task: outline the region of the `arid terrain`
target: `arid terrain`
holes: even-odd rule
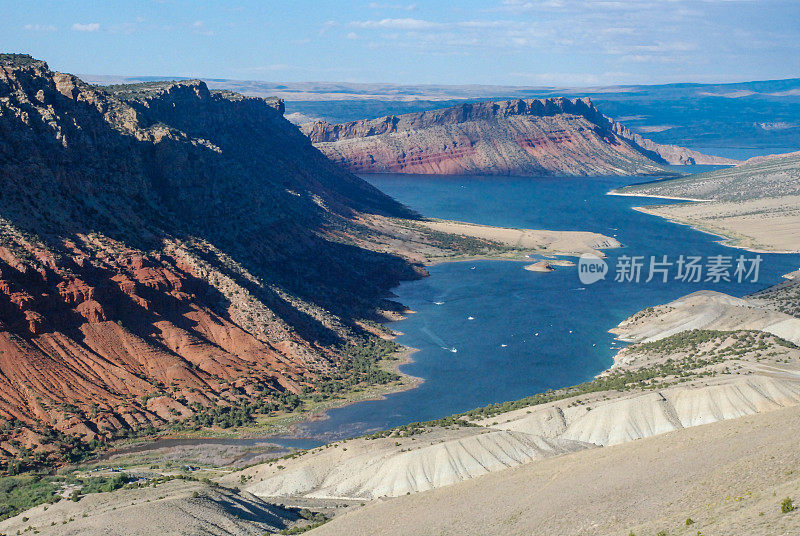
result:
[[[628,443],[572,453],[505,470],[429,492],[376,501],[337,518],[310,533],[314,535],[450,535],[477,534],[540,535],[682,535],[711,534],[723,536],[795,535],[800,527],[798,512],[780,513],[783,498],[800,496],[800,479],[796,468],[800,460],[795,440],[800,431],[800,409],[796,406],[768,413],[700,426]]]
[[[272,528],[322,524],[311,534],[587,534],[697,534],[793,534],[800,526],[796,511],[781,512],[782,501],[800,494],[795,443],[800,425],[800,320],[788,311],[800,282],[790,280],[742,300],[704,291],[637,313],[614,329],[618,336],[633,343],[620,353],[614,367],[594,380],[571,388],[477,409],[431,423],[418,423],[293,454],[240,470],[204,469],[192,473],[131,458],[123,470],[139,476],[144,484],[31,509],[0,523],[0,530],[13,531],[32,526],[43,534],[105,534],[100,526],[129,523],[141,508],[158,508],[157,523],[181,519],[187,534],[221,534],[219,526],[209,521],[219,515],[232,534],[254,534]],[[165,474],[180,475],[184,480],[151,485]],[[304,507],[320,513],[314,522]]]
[[[387,173],[522,175],[638,175],[673,174],[664,164],[729,164],[735,161],[705,155],[682,147],[661,145],[645,139],[605,116],[587,99],[552,98],[474,103],[420,113],[391,116],[334,125],[322,122],[304,124],[301,128],[325,155],[355,172]]]
[[[402,427],[390,433],[333,444],[275,465],[256,466],[243,471],[249,492],[265,497],[373,500],[366,508],[347,513],[316,531],[320,534],[482,534],[502,532],[512,534],[652,534],[664,529],[670,534],[790,534],[800,526],[800,518],[780,511],[781,498],[798,494],[800,484],[793,469],[796,451],[789,438],[800,423],[800,319],[780,310],[792,301],[798,282],[792,280],[742,300],[714,293],[699,293],[635,314],[613,331],[633,344],[621,352],[613,368],[590,383],[520,401],[481,408],[450,420]]]
[[[473,411],[450,421],[400,429],[392,433],[343,442],[307,453],[280,465],[258,465],[242,472],[252,484],[245,489],[263,497],[299,496],[324,499],[374,499],[434,489],[496,471],[569,452],[623,443],[672,431],[800,404],[800,348],[800,319],[757,305],[734,304],[743,311],[716,310],[717,321],[698,325],[693,319],[711,317],[707,308],[693,307],[693,297],[642,313],[623,323],[615,330],[621,338],[639,342],[623,350],[614,367],[592,383],[510,404],[507,412],[502,405]],[[664,331],[642,335],[643,326],[660,329]],[[673,328],[675,317],[683,317],[682,329]],[[782,322],[781,332],[788,340],[771,333]],[[737,322],[725,324],[724,317],[738,315]]]
[[[674,180],[633,186],[617,190],[614,194],[686,199],[694,202],[684,204],[644,207],[639,210],[685,224],[724,237],[729,244],[753,250],[788,252],[800,252],[800,153],[754,158],[734,167]]]
[[[504,228],[441,220],[422,220],[414,224],[444,234],[482,239],[498,243],[515,251],[525,251],[563,255],[573,255],[577,256],[584,253],[591,253],[598,256],[604,256],[601,250],[605,249],[618,248],[621,244],[615,239],[597,233],[576,231],[558,231]]]

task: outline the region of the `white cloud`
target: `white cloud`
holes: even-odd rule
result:
[[[768,51],[776,47],[800,49],[795,31],[787,28],[777,36],[775,31],[748,26],[746,30],[731,22],[727,5],[746,12],[756,8],[754,0],[490,0],[485,7],[467,15],[468,11],[456,9],[431,17],[409,13],[387,13],[387,18],[374,15],[337,23],[345,29],[340,35],[340,39],[357,37],[364,49],[406,49],[411,54],[472,57],[477,61],[497,57],[497,63],[514,63],[515,78],[530,83],[565,83],[582,85],[613,82],[620,79],[654,81],[651,73],[668,73],[657,80],[688,77],[713,67],[705,51],[714,51],[729,59],[750,50]],[[404,0],[377,0],[368,7],[387,7],[395,1],[398,7]],[[596,66],[594,77],[579,74],[588,65]],[[607,73],[627,73],[619,76]]]
[[[71,28],[75,31],[88,32],[95,32],[100,30],[100,24],[95,22],[91,23],[74,23]]]
[[[640,63],[678,63],[685,60],[684,58],[676,56],[665,56],[642,54],[629,54],[620,57],[623,62]]]
[[[562,8],[566,6],[567,2],[566,0],[539,0],[535,1],[517,0],[505,0],[503,4],[507,9],[519,11],[538,10],[553,8]]]
[[[495,28],[521,27],[522,23],[515,21],[505,21],[499,20],[495,21],[487,20],[489,21],[474,20],[450,22],[438,22],[420,19],[410,18],[387,18],[380,20],[372,20],[354,21],[349,24],[350,26],[367,29],[385,29],[407,31],[438,31],[444,29],[473,29],[477,30]]]
[[[354,40],[358,39],[358,35],[354,32],[349,32],[346,36],[346,38],[350,40]]]
[[[387,18],[377,21],[373,20],[359,21],[352,22],[351,26],[368,29],[381,29],[379,28],[402,30],[411,30],[415,31],[435,29],[442,26],[442,23],[437,23],[429,21],[411,18],[399,18],[395,19]]]
[[[48,32],[53,32],[57,31],[57,27],[51,24],[27,24],[22,28],[27,31]]]

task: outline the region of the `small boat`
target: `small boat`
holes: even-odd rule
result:
[[[466,320],[474,320],[474,317],[470,316],[466,318],[468,319]]]
[[[538,338],[539,334],[538,331],[537,333],[536,331],[535,336],[537,336]]]
[[[507,347],[507,344],[501,344],[500,346],[504,348]]]
[[[475,270],[476,268],[477,267],[473,266],[469,269],[471,270]]]
[[[569,333],[572,334],[573,332],[573,330],[569,330]]]
[[[450,351],[452,353],[456,353],[459,351],[455,348],[451,348]]]
[[[438,306],[442,305],[446,302],[440,301],[435,301],[434,304]]]

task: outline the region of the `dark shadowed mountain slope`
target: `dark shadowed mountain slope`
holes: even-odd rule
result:
[[[398,256],[368,250],[356,244],[385,244],[395,218],[415,218],[408,209],[326,159],[282,114],[282,102],[211,91],[200,81],[98,88],[26,56],[4,55],[0,57],[0,412],[0,453],[31,463],[48,458],[50,451],[81,450],[69,437],[103,439],[188,418],[199,424],[247,419],[249,410],[267,412],[296,405],[295,393],[314,392],[322,381],[328,389],[385,379],[372,365],[386,351],[360,323],[379,308],[392,285],[425,272]]]

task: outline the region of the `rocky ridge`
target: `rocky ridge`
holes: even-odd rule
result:
[[[392,307],[382,299],[398,280],[421,276],[424,270],[399,257],[358,247],[385,244],[394,230],[392,220],[417,216],[363,181],[328,162],[282,114],[282,103],[211,90],[200,80],[102,88],[89,85],[72,75],[50,71],[46,63],[22,55],[0,55],[0,394],[0,455],[26,465],[80,450],[87,442],[158,427],[212,412],[211,423],[244,414],[243,403],[267,412],[296,405],[296,395],[314,389],[318,382],[360,382],[368,376],[362,365],[383,355],[382,345],[370,344],[367,353],[356,351],[360,344],[377,338],[360,322],[380,307]]]
[[[450,108],[333,125],[325,122],[302,124],[302,130],[323,153],[354,172],[389,172],[443,174],[514,174],[597,175],[610,174],[641,175],[669,173],[665,164],[733,164],[733,160],[709,156],[682,147],[661,145],[645,139],[604,115],[587,99],[547,98],[461,104]]]

